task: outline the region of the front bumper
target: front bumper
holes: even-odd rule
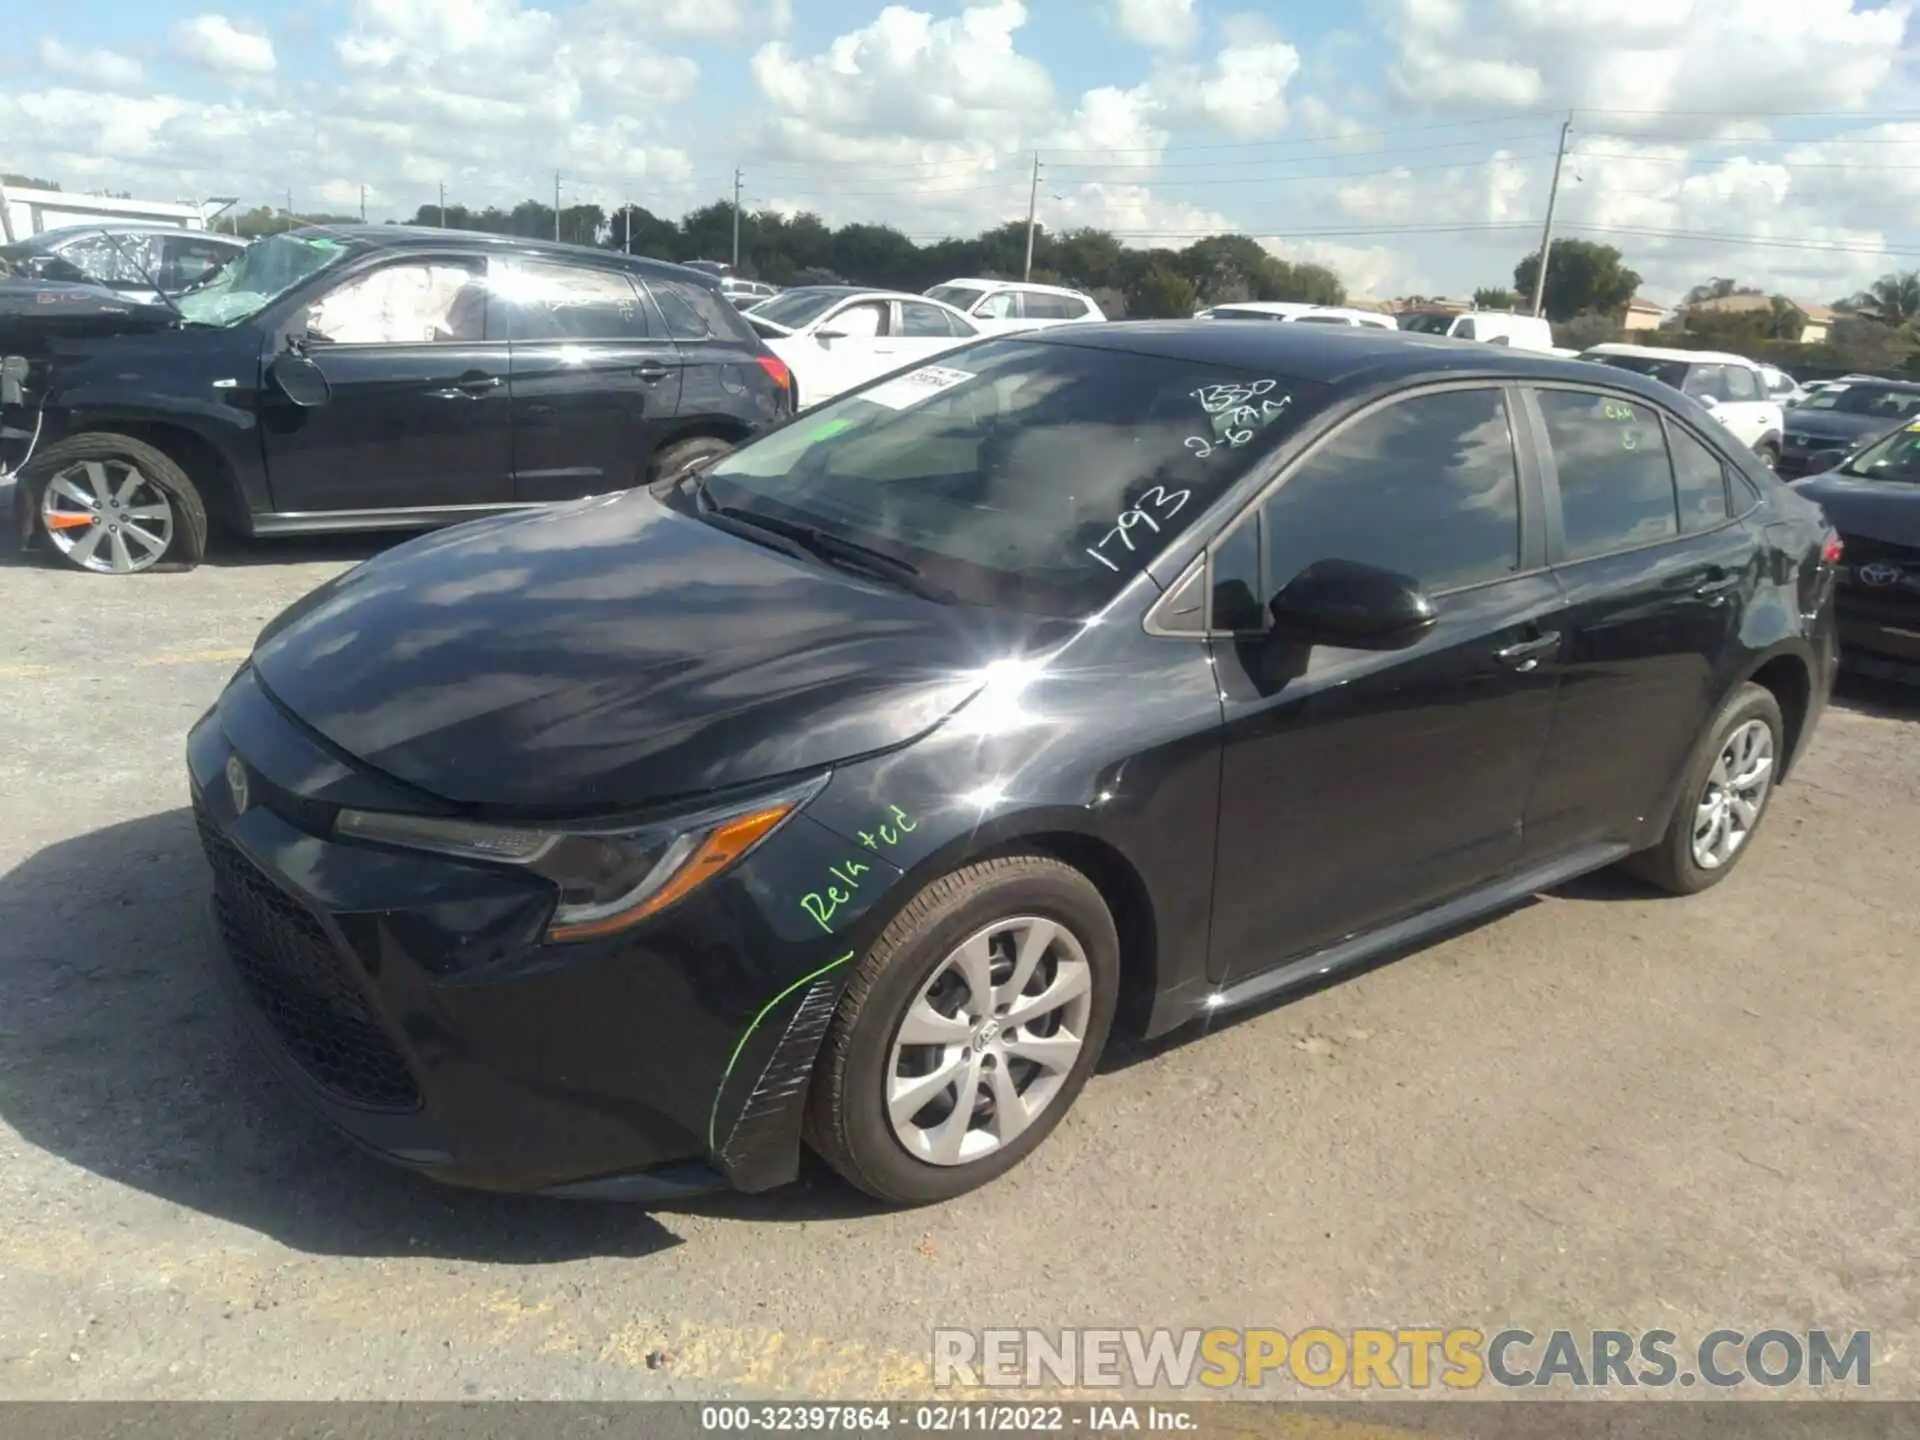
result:
[[[1837,578],[1836,606],[1840,645],[1848,665],[1896,679],[1920,682],[1920,567],[1912,550],[1902,550],[1875,541],[1846,537],[1848,556]]]
[[[794,1177],[806,1081],[847,972],[858,923],[824,936],[795,901],[845,844],[799,815],[739,865],[627,934],[562,946],[541,943],[553,902],[547,883],[518,871],[330,839],[330,817],[337,804],[371,805],[382,788],[389,808],[424,809],[434,804],[345,765],[284,714],[245,669],[189,736],[188,758],[195,813],[212,871],[219,968],[250,1029],[281,1073],[336,1127],[381,1156],[443,1181],[487,1189],[656,1200],[726,1185],[757,1191]],[[238,808],[226,766],[239,758],[249,803]]]

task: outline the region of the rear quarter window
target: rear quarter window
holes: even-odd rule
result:
[[[754,333],[735,308],[714,288],[686,282],[648,276],[646,284],[655,298],[672,339],[688,341],[715,339],[752,341]]]

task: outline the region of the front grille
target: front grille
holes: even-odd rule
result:
[[[416,1110],[422,1101],[410,1071],[315,915],[267,878],[211,821],[196,796],[195,814],[203,847],[213,872],[216,910],[228,954],[251,999],[300,1068],[330,1095],[359,1108],[389,1111]]]
[[[1844,607],[1860,618],[1910,625],[1920,618],[1920,549],[1842,533],[1844,556],[1841,574]]]

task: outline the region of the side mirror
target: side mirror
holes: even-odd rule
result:
[[[1705,408],[1710,411],[1717,409],[1719,404],[1717,398],[1709,394],[1704,394],[1697,397],[1698,402]]]
[[[1304,641],[1358,649],[1387,650],[1408,647],[1432,629],[1438,618],[1432,602],[1414,578],[1357,562],[1331,559],[1313,563],[1294,577],[1268,604],[1277,631]]]
[[[290,351],[278,355],[268,366],[267,379],[288,401],[301,408],[314,408],[328,403],[332,395],[331,385],[318,365],[305,355]]]

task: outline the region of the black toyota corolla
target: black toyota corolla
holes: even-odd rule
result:
[[[988,1181],[1033,1151],[1075,1101],[1114,1025],[1144,1036],[1278,996],[1620,859],[1673,892],[1702,890],[1736,865],[1823,709],[1834,672],[1833,534],[1687,398],[1627,372],[1406,334],[1174,323],[1073,327],[981,342],[822,406],[696,472],[654,487],[466,525],[393,549],[322,588],[277,619],[189,741],[191,779],[232,989],[271,1056],[343,1131],[431,1176],[490,1188],[647,1199],[718,1184],[763,1190],[793,1177],[805,1142],[857,1187],[894,1202],[935,1201]]]

